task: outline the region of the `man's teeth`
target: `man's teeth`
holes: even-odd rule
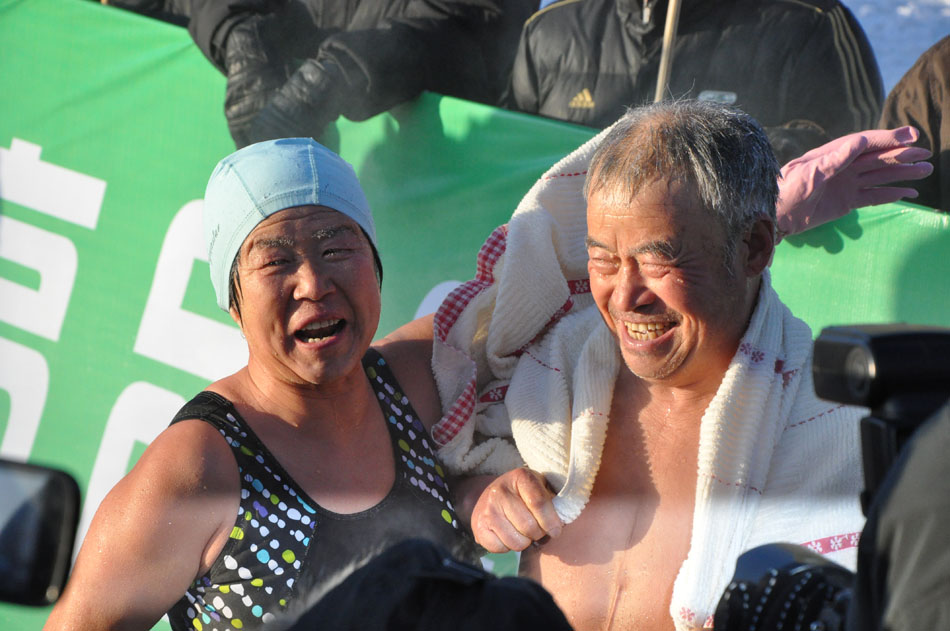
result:
[[[624,323],[629,336],[635,340],[639,341],[643,341],[655,339],[663,334],[672,327],[672,323],[667,322],[663,323],[633,323],[628,322]]]

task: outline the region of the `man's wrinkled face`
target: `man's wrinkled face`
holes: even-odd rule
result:
[[[745,252],[742,242],[727,269],[725,256],[726,234],[719,221],[703,208],[690,185],[680,182],[656,181],[643,187],[630,204],[611,201],[608,196],[596,193],[588,199],[588,266],[592,293],[602,317],[616,337],[627,368],[642,379],[677,386],[690,386],[713,379],[717,384],[735,352],[748,318],[748,280],[742,269]]]

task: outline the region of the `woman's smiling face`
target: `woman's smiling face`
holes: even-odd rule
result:
[[[231,314],[241,326],[249,346],[249,366],[262,369],[266,376],[292,384],[326,386],[362,370],[360,363],[376,332],[380,315],[380,299],[372,247],[357,223],[337,211],[321,206],[301,206],[284,210],[267,217],[251,232],[240,249],[238,262],[240,315],[232,307]]]

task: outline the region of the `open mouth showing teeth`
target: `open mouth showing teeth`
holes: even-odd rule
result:
[[[295,333],[295,337],[304,342],[314,342],[332,336],[341,330],[344,325],[344,319],[337,319],[335,320],[329,320],[313,322]]]
[[[625,323],[627,334],[633,339],[637,341],[645,341],[655,339],[663,334],[674,326],[673,322],[651,323],[630,323]]]

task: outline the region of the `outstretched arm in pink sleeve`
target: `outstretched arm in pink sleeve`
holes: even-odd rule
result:
[[[871,130],[849,134],[814,149],[785,165],[781,170],[777,211],[777,229],[779,241],[787,235],[799,233],[845,215],[852,209],[892,202],[905,197],[917,198],[917,191],[911,188],[886,186],[893,182],[920,179],[930,174],[934,166],[925,161],[931,154],[927,149],[911,146],[919,137],[919,131],[910,125],[892,130]]]

